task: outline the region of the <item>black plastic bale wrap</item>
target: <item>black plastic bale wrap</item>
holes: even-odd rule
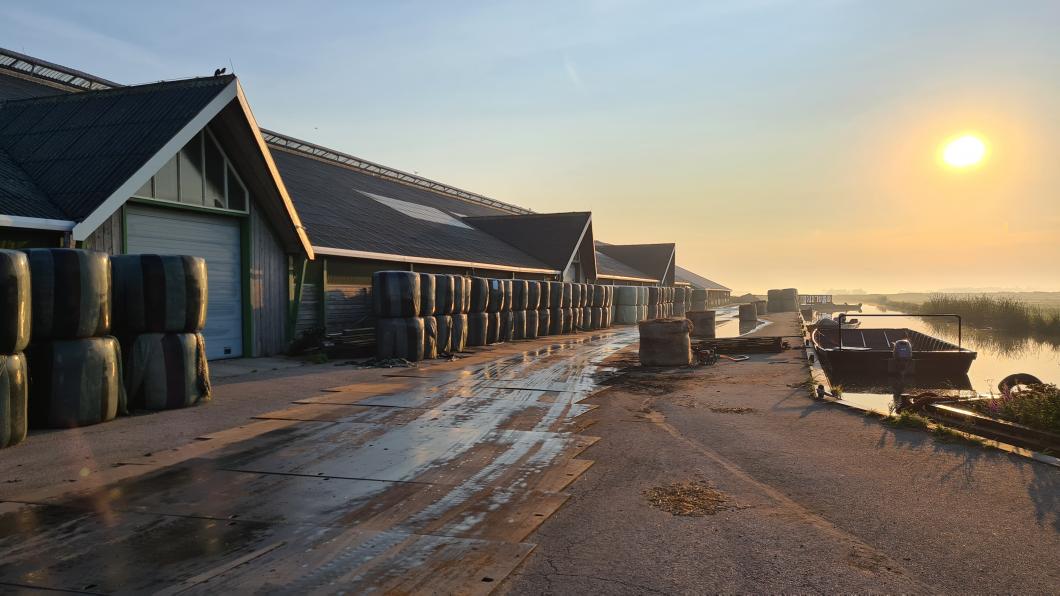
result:
[[[511,339],[518,340],[527,339],[527,318],[526,313],[529,311],[522,310],[518,310],[511,313],[512,326]]]
[[[434,307],[433,315],[448,315],[454,313],[454,309],[457,275],[434,275],[435,290]]]
[[[28,422],[27,409],[28,384],[26,360],[23,354],[16,353],[8,355],[0,355],[0,448],[8,447],[22,442],[26,438]]]
[[[463,351],[467,345],[469,331],[468,326],[468,315],[463,313],[452,315],[452,324],[450,336],[450,353],[454,353]]]
[[[376,322],[376,335],[377,357],[380,359],[399,358],[414,362],[422,360],[424,356],[425,332],[424,319],[419,317],[405,317],[403,318],[378,318]]]
[[[403,271],[378,271],[373,274],[373,286],[372,291],[373,309],[376,316],[382,318],[408,318],[417,317],[421,307],[420,284],[420,277],[418,273]]]
[[[689,334],[692,326],[689,321],[682,319],[645,321],[638,324],[640,337],[639,358],[642,365],[647,366],[688,366],[692,364],[692,354]]]
[[[569,282],[563,282],[562,287],[562,294],[561,307],[565,309],[572,308],[573,288],[573,283]]]
[[[420,293],[420,306],[418,316],[422,317],[433,316],[435,313],[435,292],[436,288],[435,275],[427,273],[419,273]]]
[[[560,310],[562,318],[562,333],[567,334],[574,332],[574,310],[570,308],[565,308]]]
[[[174,255],[134,254],[112,256],[110,261],[113,292],[112,297],[112,326],[115,335],[124,338],[143,333],[195,333],[202,330],[206,323],[208,296],[207,264],[201,257]]]
[[[36,428],[69,428],[90,425],[108,421],[127,412],[122,370],[121,353],[117,339],[110,336],[102,337],[34,342],[26,350],[29,384],[29,425]]]
[[[446,354],[452,352],[452,341],[453,319],[453,315],[435,315],[433,318],[435,322],[435,326],[437,334],[436,339],[436,350],[438,354]]]
[[[428,317],[423,317],[424,334],[423,359],[434,359],[438,357],[439,350],[438,341],[438,328],[437,321],[433,315]]]
[[[649,286],[647,289],[648,299],[646,304],[650,306],[653,305],[658,305],[660,302],[660,288],[656,286]]]
[[[551,302],[552,282],[542,281],[539,282],[540,296],[538,310],[547,309],[551,307]]]
[[[467,313],[467,337],[465,347],[477,347],[486,345],[488,336],[488,322],[489,314],[482,312]]]
[[[454,282],[453,305],[453,314],[465,314],[470,312],[471,302],[471,278],[466,276],[454,275],[453,278]]]
[[[592,311],[593,307],[587,306],[581,308],[581,326],[582,330],[591,330],[596,329],[599,327],[594,327],[592,321]]]
[[[529,300],[529,285],[527,280],[510,280],[512,287],[512,302],[510,308],[513,311],[526,310]]]
[[[646,317],[648,320],[657,319],[661,317],[661,316],[658,304],[649,304],[646,308]]]
[[[500,312],[504,310],[508,310],[510,303],[510,286],[505,283],[506,280],[488,278],[489,296],[486,312],[495,313]]]
[[[571,285],[571,299],[570,308],[580,308],[582,305],[583,292],[583,288],[582,284],[576,283]]]
[[[520,311],[504,311],[500,313],[500,334],[499,341],[506,342],[513,340],[515,332],[515,313]]]
[[[537,337],[544,337],[552,334],[551,327],[551,316],[552,310],[543,308],[537,311],[537,323],[538,321]]]
[[[539,310],[528,310],[524,311],[525,325],[525,330],[524,339],[537,339],[539,332]]]
[[[541,287],[544,282],[534,281],[527,281],[527,302],[525,308],[528,311],[535,311],[540,307],[541,295]]]
[[[549,292],[548,308],[553,310],[563,308],[564,282],[548,282]]]
[[[0,250],[0,354],[14,354],[22,351],[29,344],[31,327],[31,282],[28,258],[25,253],[13,250]],[[0,448],[4,443],[0,442]]]
[[[104,336],[110,332],[111,271],[108,255],[101,252],[72,249],[27,249],[31,281],[31,342],[55,339],[72,339]]]
[[[602,307],[606,305],[606,293],[607,291],[606,286],[600,285],[593,285],[593,298],[591,306],[598,307]]]
[[[203,336],[197,333],[145,333],[135,337],[131,344],[126,343],[123,350],[124,366],[124,381],[129,407],[134,409],[161,410],[183,408],[210,400],[211,390]]]
[[[485,345],[490,345],[498,343],[500,341],[501,333],[501,313],[497,312],[493,312],[488,314],[487,312]]]
[[[470,280],[470,300],[468,313],[482,313],[487,312],[489,303],[490,293],[490,279],[479,277],[472,277]]]
[[[590,328],[595,330],[605,328],[604,319],[604,315],[605,309],[602,307],[591,307],[590,318]]]
[[[558,308],[554,309],[549,309],[549,328],[548,335],[559,335],[565,332],[563,327],[564,319],[563,310],[565,309]]]

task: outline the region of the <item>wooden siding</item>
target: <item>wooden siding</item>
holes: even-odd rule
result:
[[[250,352],[254,356],[266,356],[284,353],[287,344],[286,328],[288,301],[288,259],[271,228],[255,205],[250,213],[250,296],[252,313],[253,341]]]
[[[295,338],[320,327],[318,322],[319,318],[319,302],[320,298],[319,283],[303,283],[301,301],[297,315],[295,330]]]
[[[332,332],[342,332],[354,329],[369,328],[374,328],[375,320],[372,308],[371,289],[371,282],[367,284],[334,284],[330,282],[327,286],[326,299],[327,331]]]
[[[81,246],[85,249],[104,252],[111,255],[118,255],[123,253],[123,227],[122,223],[123,209],[119,209],[84,240]]]

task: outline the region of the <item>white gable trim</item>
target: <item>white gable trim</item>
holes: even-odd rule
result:
[[[0,227],[9,227],[68,232],[74,229],[76,224],[72,221],[5,215],[0,214]]]
[[[314,254],[347,257],[417,264],[429,264],[433,265],[509,271],[515,272],[560,275],[561,272],[555,270],[512,266],[497,264],[412,256],[390,254],[346,249],[342,249],[313,246]]]
[[[111,194],[101,205],[82,221],[73,226],[72,234],[75,241],[83,241],[110,217],[139,189],[154,175],[183,147],[200,131],[227,105],[237,97],[237,82],[234,78],[230,83],[175,135],[138,170]]]

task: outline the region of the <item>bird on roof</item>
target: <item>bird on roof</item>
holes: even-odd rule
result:
[[[220,69],[215,69],[214,74],[214,76],[220,76],[225,74],[227,69],[228,68],[218,68]]]

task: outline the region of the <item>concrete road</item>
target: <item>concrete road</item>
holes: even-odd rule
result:
[[[573,497],[528,539],[539,545],[501,588],[508,594],[635,594],[903,592],[1050,593],[1060,592],[1060,469],[982,447],[941,443],[924,431],[895,429],[844,407],[811,401],[804,386],[808,373],[797,349],[740,363],[726,362],[690,373],[679,371],[651,379],[635,375],[586,401],[601,406],[586,416],[596,421],[585,432],[602,438],[581,456],[595,460],[594,466],[568,489]],[[649,506],[643,492],[657,486],[696,479],[722,492],[727,498],[724,511],[700,517],[675,516]],[[791,322],[779,321],[761,333],[794,333]],[[735,414],[731,408],[752,408]]]

